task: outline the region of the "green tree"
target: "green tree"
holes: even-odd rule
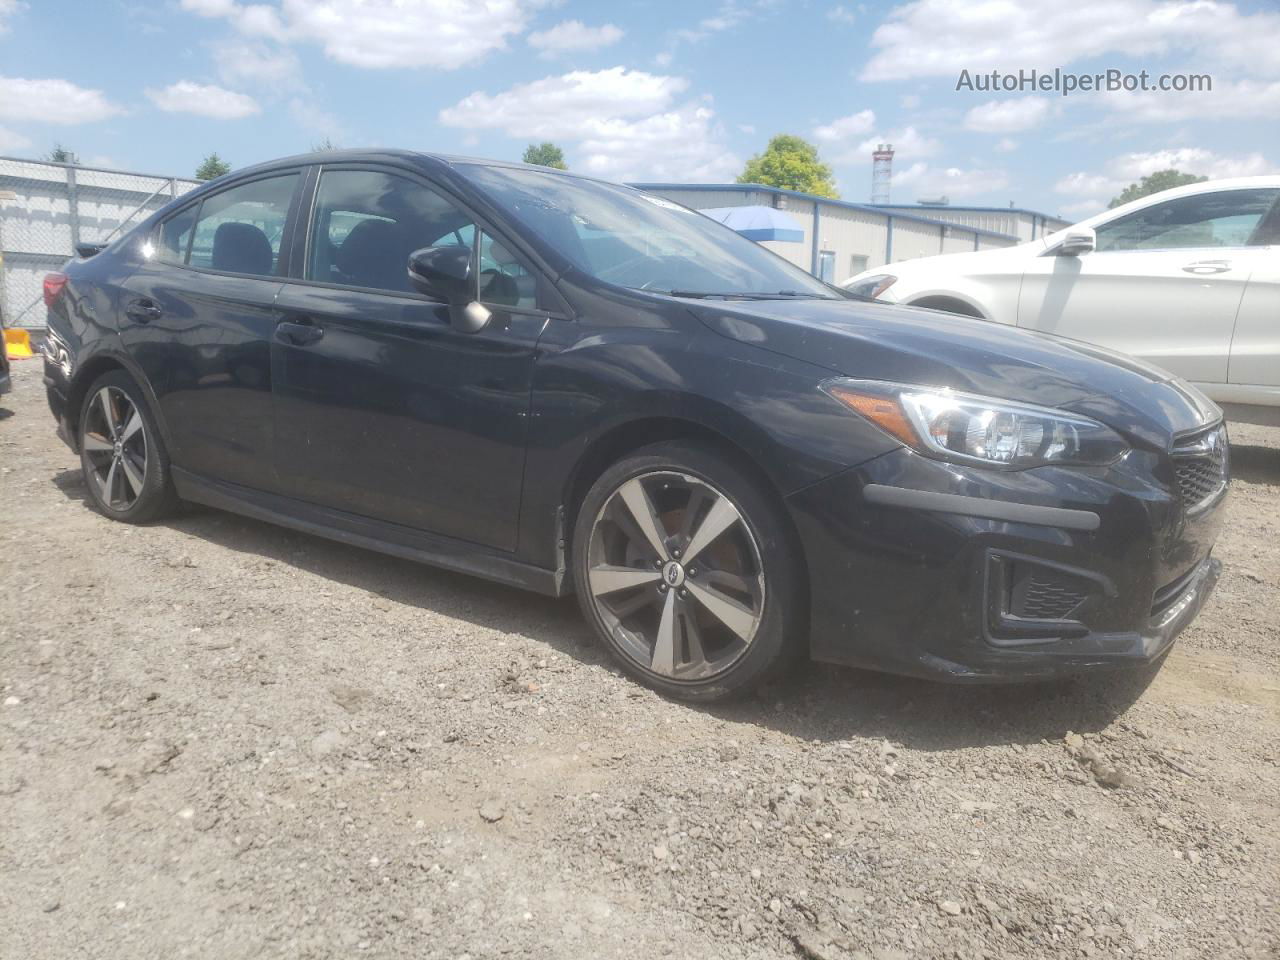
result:
[[[838,198],[831,169],[828,165],[820,161],[816,147],[798,136],[780,133],[771,139],[763,152],[752,157],[736,182],[761,184],[808,193],[830,198]]]
[[[76,165],[80,162],[78,156],[72,151],[64,146],[60,143],[55,143],[54,147],[45,155],[44,159],[49,162]]]
[[[544,142],[540,144],[530,144],[526,149],[522,157],[523,163],[537,165],[562,170],[568,170],[561,148],[551,142]]]
[[[195,177],[200,180],[211,180],[231,172],[231,165],[221,158],[216,151],[206,156],[195,172]]]
[[[1114,208],[1137,199],[1180,186],[1206,181],[1208,177],[1182,173],[1172,168],[1155,172],[1130,185],[1109,203],[1109,208]]]

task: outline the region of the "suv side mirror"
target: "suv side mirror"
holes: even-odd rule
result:
[[[488,324],[491,315],[487,309],[475,301],[472,271],[472,252],[469,247],[457,245],[420,248],[409,255],[407,268],[410,281],[414,288],[426,296],[448,303],[451,323],[462,331],[470,333],[478,332]]]
[[[1059,256],[1071,256],[1076,257],[1093,251],[1096,246],[1096,234],[1091,228],[1078,228],[1069,232],[1059,246],[1057,252]]]

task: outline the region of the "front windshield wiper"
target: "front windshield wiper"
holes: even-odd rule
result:
[[[760,300],[779,299],[832,299],[834,298],[816,294],[807,294],[796,291],[788,290],[772,292],[733,292],[672,290],[665,293],[670,296],[682,298],[707,299],[711,298],[734,299],[756,299]]]

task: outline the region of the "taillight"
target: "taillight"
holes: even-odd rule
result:
[[[67,275],[57,272],[46,274],[43,281],[43,296],[46,307],[53,307],[63,291],[68,281]]]

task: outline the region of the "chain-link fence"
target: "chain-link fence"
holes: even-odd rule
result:
[[[42,288],[44,274],[56,270],[74,254],[76,244],[109,241],[173,199],[198,186],[200,181],[96,168],[0,157],[0,316],[6,326],[41,328],[46,324]]]

